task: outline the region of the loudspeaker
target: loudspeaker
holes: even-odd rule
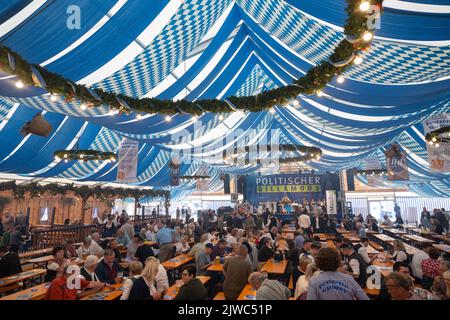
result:
[[[230,175],[228,174],[224,174],[223,178],[224,188],[224,194],[228,194],[232,193],[230,191]]]
[[[355,191],[354,173],[354,171],[352,168],[351,170],[347,170],[346,173],[347,179],[347,183],[348,191]]]

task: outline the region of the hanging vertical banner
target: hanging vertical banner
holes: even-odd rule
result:
[[[169,164],[170,172],[170,185],[173,186],[179,186],[180,184],[180,161],[177,156],[174,156]]]
[[[138,156],[138,152],[139,142],[126,138],[122,140],[121,146],[119,150],[118,159],[117,182],[126,183],[137,182],[137,170]]]
[[[386,156],[386,167],[388,176],[388,180],[409,180],[409,174],[408,170],[406,154],[402,152],[398,144],[392,144],[391,147],[384,152]]]
[[[365,162],[366,170],[373,170],[382,169],[382,165],[379,159],[377,158],[367,158]],[[367,179],[367,184],[370,186],[383,186],[383,176],[379,175],[366,175]]]
[[[337,207],[336,190],[326,190],[326,201],[327,213],[330,214],[337,214]]]
[[[209,189],[209,180],[207,179],[200,179],[196,180],[196,189],[199,191],[208,191]],[[200,165],[196,173],[196,175],[201,176],[208,176],[209,174],[209,170],[208,166],[204,165]]]
[[[438,172],[442,173],[446,172],[450,172],[450,143],[449,143],[443,141],[438,144],[434,143],[431,145],[427,142],[427,147],[429,163],[430,170],[434,172]],[[441,128],[450,126],[450,115],[446,114],[439,114],[423,122],[423,124],[425,135],[431,132]],[[444,133],[440,136],[443,137]]]

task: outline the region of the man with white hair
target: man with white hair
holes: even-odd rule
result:
[[[248,281],[256,291],[256,300],[288,300],[291,294],[290,289],[282,284],[277,280],[269,280],[267,273],[259,272],[254,272],[249,276]]]
[[[99,246],[100,240],[100,236],[98,232],[94,232],[91,237],[92,239],[91,246],[91,250],[92,254],[93,254],[99,257],[99,258],[103,256],[104,252],[104,251],[100,245]]]

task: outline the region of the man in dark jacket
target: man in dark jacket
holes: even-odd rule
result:
[[[181,274],[183,283],[180,289],[174,300],[207,300],[207,293],[206,289],[203,284],[196,276],[196,268],[192,266],[185,266]]]
[[[6,277],[12,275],[17,274],[22,272],[22,270],[19,258],[17,254],[17,253],[12,252],[8,251],[8,247],[6,246],[1,246],[0,249],[0,278]]]
[[[101,282],[106,282],[110,284],[116,283],[117,276],[120,269],[119,265],[115,259],[115,252],[111,249],[105,249],[103,260],[100,262],[95,270],[96,275]]]

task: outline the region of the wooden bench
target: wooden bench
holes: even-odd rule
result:
[[[225,300],[224,292],[219,292],[214,298],[213,300]]]
[[[18,283],[16,283],[3,287],[0,288],[0,295],[6,293],[13,291],[13,290],[22,289],[23,286],[22,285]]]

